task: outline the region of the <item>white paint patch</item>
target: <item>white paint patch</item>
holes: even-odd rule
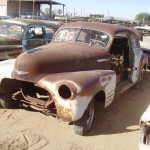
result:
[[[106,96],[105,107],[109,106],[112,102],[114,97],[116,85],[116,74],[112,74],[114,75],[108,75],[101,77],[100,78],[100,84],[105,87],[105,94]],[[108,80],[108,78],[111,78],[111,80]],[[102,82],[105,78],[106,80],[103,82]]]
[[[16,59],[12,59],[8,60],[0,62],[0,81],[2,81],[2,79],[7,78],[11,78],[11,74],[14,68],[15,62]]]
[[[133,48],[134,54],[135,59],[134,57],[135,61],[134,62],[134,67],[139,68],[140,60],[141,60],[142,52],[140,49],[141,48],[135,48],[134,50]],[[134,70],[132,74],[132,81],[133,83],[137,82],[139,73],[139,70]]]
[[[83,115],[88,106],[91,101],[93,97],[91,96],[82,96],[84,97],[77,96],[75,100],[74,98],[73,102],[72,100],[70,104],[73,115],[73,120],[77,120],[81,118]]]
[[[81,88],[75,83],[73,81],[65,80],[65,81],[73,84],[77,89],[77,93],[78,95],[81,91]]]
[[[141,118],[141,121],[146,121],[144,122],[150,121],[150,104],[149,106],[144,113]]]

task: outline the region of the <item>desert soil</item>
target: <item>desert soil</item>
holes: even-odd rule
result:
[[[102,110],[97,106],[96,109],[96,113],[92,130],[90,131],[88,135],[83,137],[78,135],[74,134],[74,129],[73,125],[69,125],[68,122],[65,122],[60,119],[49,116],[45,116],[44,114],[30,110],[25,110],[24,108],[12,109],[0,109],[0,150],[40,150],[102,150],[138,150],[138,145],[140,132],[139,131],[139,121],[142,114],[150,103],[150,71],[147,71],[144,76],[143,86],[139,89],[135,89],[131,88],[114,101],[108,109]]]

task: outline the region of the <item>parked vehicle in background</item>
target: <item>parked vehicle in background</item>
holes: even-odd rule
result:
[[[2,107],[6,108],[10,108],[16,103],[24,106],[33,108],[46,114],[60,117],[74,124],[75,126],[75,134],[84,135],[91,129],[94,116],[94,102],[97,101],[102,102],[103,107],[108,107],[113,102],[114,98],[133,86],[138,87],[141,85],[143,75],[143,71],[146,67],[148,60],[147,56],[142,51],[140,48],[139,40],[142,40],[142,36],[141,32],[135,29],[108,24],[100,23],[77,22],[75,23],[70,23],[62,25],[57,31],[49,45],[42,46],[28,51],[20,55],[17,59],[12,74],[13,79],[9,80],[5,79],[0,89],[3,93],[0,99]],[[17,88],[22,90],[16,92]]]
[[[55,31],[57,30],[58,26],[54,22],[46,21],[44,19],[44,22],[39,20],[30,20],[12,19],[8,19],[6,20],[0,20],[0,61],[9,59],[14,58],[15,58],[21,53],[33,48],[43,45],[48,44],[52,38]]]
[[[146,26],[142,27],[143,26],[138,26],[134,28],[137,29],[141,31],[142,31],[143,35],[146,36],[150,36],[150,26]]]
[[[140,133],[141,131],[140,136],[139,150],[149,150],[150,148],[150,104],[149,107],[147,109],[143,114],[140,120]]]
[[[0,16],[0,20],[5,19],[11,19],[11,17],[9,16]]]
[[[144,53],[148,56],[148,69],[150,69],[150,44],[149,40],[150,42],[150,37],[146,36],[148,37],[144,36],[143,39],[144,40],[140,42],[140,44]]]

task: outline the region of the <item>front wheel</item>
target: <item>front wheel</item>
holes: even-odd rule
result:
[[[94,101],[92,100],[89,104],[84,114],[81,119],[78,119],[80,120],[74,122],[75,127],[74,128],[76,134],[84,136],[85,135],[88,133],[92,126],[94,115]]]

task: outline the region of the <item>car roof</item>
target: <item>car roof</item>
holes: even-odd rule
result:
[[[8,19],[6,20],[0,20],[0,22],[13,23],[22,25],[26,26],[32,24],[49,25],[57,26],[59,23],[60,22],[53,21],[43,20],[39,20],[25,19]]]
[[[70,23],[66,23],[59,28],[60,31],[63,28],[82,28],[87,29],[96,30],[108,33],[110,35],[113,37],[116,36],[114,35],[120,32],[126,32],[134,34],[139,40],[143,40],[142,36],[142,32],[136,29],[122,26],[111,24],[104,23],[92,22],[74,22]]]

